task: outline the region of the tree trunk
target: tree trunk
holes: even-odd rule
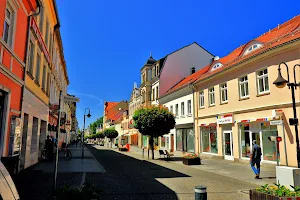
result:
[[[149,140],[151,151],[152,149],[152,158],[154,161],[154,141],[153,136],[150,136],[150,140]]]

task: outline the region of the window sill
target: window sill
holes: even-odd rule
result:
[[[34,81],[37,86],[40,87],[39,81],[38,83],[36,80]]]
[[[256,97],[258,97],[263,96],[270,95],[270,92],[264,92],[266,93],[257,94]]]
[[[27,74],[33,81],[34,79],[34,78],[32,74],[28,71],[27,70]]]
[[[192,114],[188,114],[187,117],[192,117]]]
[[[180,116],[180,118],[185,118],[185,116]]]
[[[244,98],[240,98],[239,101],[247,100],[251,98],[249,97],[242,97]]]
[[[201,107],[198,109],[205,109],[205,107]]]
[[[214,103],[213,105],[209,105],[209,107],[214,107],[215,105]]]
[[[220,105],[223,105],[228,104],[228,101],[224,102],[221,102]]]

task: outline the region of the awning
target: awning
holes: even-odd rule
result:
[[[281,117],[280,116],[277,116],[273,117],[269,117],[259,118],[255,118],[240,120],[236,121],[239,123],[243,123],[256,122],[264,122],[276,120],[281,120]]]
[[[217,123],[210,123],[208,124],[199,124],[197,125],[203,127],[208,126],[217,126]]]

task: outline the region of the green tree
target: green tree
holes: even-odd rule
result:
[[[90,124],[90,129],[92,134],[96,134],[96,132],[97,128],[101,126],[102,128],[103,126],[103,117],[98,118],[95,122],[94,122]]]
[[[173,114],[165,107],[160,105],[158,106],[152,105],[154,106],[144,107],[140,108],[135,111],[133,117],[134,123],[134,127],[139,130],[140,133],[144,135],[149,136],[149,144],[152,151],[152,159],[154,159],[154,138],[156,138],[165,134],[169,134],[170,130],[174,128],[176,121],[175,123],[175,118]],[[149,148],[148,150],[148,158],[149,156]]]
[[[100,138],[101,139],[105,138],[105,136],[103,132],[99,132],[96,134],[96,138]]]
[[[112,139],[117,137],[118,136],[118,132],[113,128],[107,128],[109,129],[105,129],[104,132],[105,137],[109,138],[111,143],[111,148],[112,146]]]

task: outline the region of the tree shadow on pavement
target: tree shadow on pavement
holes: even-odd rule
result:
[[[135,199],[140,200],[153,199],[176,200],[178,198],[175,192],[156,179],[177,178],[184,178],[189,176],[173,170],[154,164],[145,160],[140,160],[111,150],[103,149],[96,149],[90,146],[88,146],[91,152],[105,169],[107,172],[103,174],[90,173],[86,175],[86,181],[91,182],[99,187],[104,191],[100,199]]]

